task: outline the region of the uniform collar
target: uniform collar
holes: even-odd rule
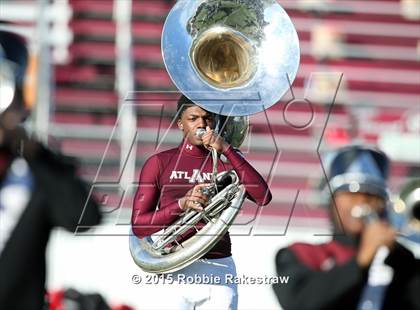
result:
[[[209,152],[207,149],[202,146],[199,146],[193,145],[187,140],[189,139],[184,139],[182,143],[178,147],[180,152],[184,154],[187,154],[193,156],[204,157],[208,156]]]
[[[356,247],[359,245],[360,241],[360,237],[356,236],[351,236],[347,234],[345,234],[341,232],[335,232],[332,239],[342,244],[347,246]]]

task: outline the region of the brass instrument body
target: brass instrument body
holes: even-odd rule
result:
[[[236,173],[232,170],[219,173],[217,179],[220,180],[228,174],[232,179],[232,183],[228,185],[210,199],[208,204],[202,212],[190,209],[178,220],[162,232],[154,234],[156,238],[149,236],[139,239],[132,233],[129,240],[131,254],[136,264],[143,270],[150,273],[165,273],[177,271],[190,264],[208,252],[223,236],[227,231],[240,210],[245,197],[245,187],[239,183],[239,179]],[[181,244],[177,244],[176,239],[188,230],[192,228],[202,220],[208,222],[195,235],[186,240]]]
[[[397,228],[397,229],[403,233],[407,240],[411,241],[415,243],[420,247],[420,179],[413,179],[405,184],[398,197],[395,201],[392,207],[394,224]]]

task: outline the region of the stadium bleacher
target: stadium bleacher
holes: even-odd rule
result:
[[[323,7],[306,7],[304,1],[287,1],[279,1],[291,17],[298,31],[302,51],[300,69],[293,85],[294,95],[303,97],[306,84],[312,72],[331,72],[343,73],[343,81],[327,125],[321,149],[327,149],[353,141],[377,143],[383,133],[399,127],[405,120],[406,113],[419,113],[420,97],[420,74],[419,55],[420,25],[418,20],[410,20],[401,15],[401,5],[399,0],[352,1],[336,0]],[[84,165],[84,176],[90,180],[94,179],[104,152],[108,144],[113,151],[107,153],[99,174],[104,177],[102,181],[117,181],[119,174],[119,146],[117,140],[107,141],[118,116],[118,98],[115,88],[115,25],[112,0],[100,0],[92,1],[72,0],[73,18],[70,25],[74,33],[74,40],[70,48],[71,60],[68,64],[55,66],[56,85],[54,119],[52,134],[59,142],[64,152],[80,157]],[[288,214],[294,201],[296,190],[301,190],[302,197],[298,200],[295,214],[307,216],[325,216],[322,212],[307,205],[318,204],[316,188],[323,175],[316,151],[328,113],[328,105],[314,102],[315,121],[302,131],[292,128],[284,122],[284,105],[291,98],[289,93],[283,100],[269,110],[268,116],[263,113],[251,117],[250,147],[244,146],[247,158],[272,181],[272,190],[275,198],[270,207],[270,214]],[[160,38],[164,21],[173,1],[155,0],[134,0],[132,21],[133,49],[135,68],[135,85],[137,91],[172,91],[176,90],[163,65],[160,43]],[[175,101],[163,101],[165,115],[161,118],[161,106],[154,100],[155,108],[142,108],[137,111],[139,130],[144,130],[151,136],[140,138],[137,150],[137,175],[146,157],[154,152],[156,132],[166,130],[170,126],[175,107]],[[343,57],[320,59],[313,56],[311,50],[312,28],[318,24],[327,25],[342,35]],[[396,160],[393,166],[391,188],[397,190],[406,176],[413,172],[413,163]],[[312,112],[306,106],[297,104],[288,109],[288,116],[300,123],[306,121]],[[109,192],[104,204],[109,206],[119,202],[120,194],[114,189]],[[84,136],[68,129],[76,126],[84,132]],[[169,141],[162,148],[174,147],[174,141]],[[132,203],[127,199],[123,204],[129,208]],[[271,133],[275,136],[276,147],[270,137]]]

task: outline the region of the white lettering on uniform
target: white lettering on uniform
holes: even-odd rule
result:
[[[170,178],[170,180],[174,179],[178,179],[177,172],[178,171],[172,171]]]
[[[169,178],[170,180],[177,179],[181,179],[188,180],[190,184],[191,183],[196,183],[194,182],[202,183],[206,181],[210,181],[213,174],[209,173],[200,173],[200,169],[193,169],[193,171],[191,177],[189,175],[187,171],[177,171],[173,170]]]
[[[200,176],[199,171],[198,169],[194,169],[193,172],[193,174],[189,181],[189,183],[195,183],[196,181],[200,183],[201,183],[203,182],[203,178]]]

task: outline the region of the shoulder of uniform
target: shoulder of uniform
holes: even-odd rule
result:
[[[156,153],[152,155],[149,159],[149,160],[158,162],[161,167],[161,168],[171,161],[172,157],[173,159],[179,151],[178,148],[174,148],[167,150]]]
[[[299,243],[293,243],[289,248],[290,250],[299,261],[308,267],[314,269],[318,269],[326,255],[326,247],[328,243],[319,244]]]
[[[179,152],[179,149],[177,148],[173,148],[168,150],[167,150],[156,153],[152,156],[155,156],[159,158],[160,159],[170,157]]]
[[[308,260],[305,258],[310,257],[310,252],[311,254],[314,250],[317,251],[316,246],[316,245],[304,243],[294,243],[284,248],[282,248],[277,252],[276,256],[276,260],[277,264],[283,264],[288,262],[297,260],[302,262]]]
[[[79,163],[75,157],[68,156],[52,150],[47,148],[40,144],[38,144],[35,155],[29,157],[28,159],[30,164],[37,165],[43,165],[54,171],[75,171]]]
[[[321,245],[319,244],[314,244],[299,242],[295,243],[294,243],[289,247],[292,252],[313,251],[312,250],[320,248]]]

